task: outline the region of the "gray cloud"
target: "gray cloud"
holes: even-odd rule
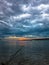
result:
[[[2,28],[0,28],[0,34],[2,33],[3,29],[8,28],[9,30],[8,29],[9,33],[6,35],[10,34],[23,35],[21,34],[25,35],[27,34],[34,35],[32,34],[37,35],[43,36],[41,35],[46,36],[48,32],[48,37],[49,35],[49,1],[47,0],[20,0],[22,1],[18,0],[0,0],[0,25]],[[5,33],[4,31],[3,36],[6,32],[4,29]],[[2,29],[2,32],[1,30]]]

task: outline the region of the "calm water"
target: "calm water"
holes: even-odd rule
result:
[[[1,62],[4,62],[5,63],[8,62],[9,65],[49,65],[49,40],[15,41],[14,40],[0,40],[0,64],[1,64]],[[18,53],[16,53],[19,48],[20,50]],[[9,62],[10,59],[10,62]],[[15,53],[16,53],[16,54]]]

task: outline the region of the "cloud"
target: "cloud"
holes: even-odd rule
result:
[[[6,0],[2,1],[8,6],[12,6],[14,5]]]
[[[42,28],[44,25],[43,23],[36,23],[38,24],[34,24],[33,27],[33,28],[37,28],[38,27]]]
[[[25,13],[23,14],[21,14],[17,16],[11,16],[10,18],[14,19],[15,20],[19,20],[27,18],[30,18],[31,16],[31,14]]]
[[[49,14],[45,13],[44,13],[42,14],[41,15],[42,19],[46,19],[49,20]]]
[[[14,13],[13,9],[9,7],[5,9],[8,11],[5,12],[9,12]]]
[[[0,26],[2,26],[2,27],[4,26],[10,28],[10,30],[12,30],[12,31],[9,31],[14,34],[15,33],[15,34],[18,33],[18,35],[21,35],[23,33],[23,34],[26,34],[27,33],[28,34],[29,33],[29,34],[35,33],[37,35],[39,33],[39,35],[44,34],[42,33],[40,34],[40,32],[43,32],[44,31],[45,32],[45,28],[47,30],[47,28],[49,28],[49,5],[48,2],[46,3],[46,0],[44,1],[44,0],[27,0],[27,1],[25,1],[25,4],[24,1],[21,0],[20,2],[19,0],[17,1],[17,0],[12,0],[10,1],[10,0],[0,0],[1,3],[0,3]],[[2,24],[4,25],[2,26]],[[47,34],[46,32],[45,34]],[[25,32],[27,32],[25,33]],[[22,33],[20,34],[20,33]],[[49,30],[49,29],[48,30]]]
[[[27,5],[25,4],[21,4],[20,7],[21,10],[25,12],[28,12],[32,10],[43,10],[41,11],[46,10],[49,8],[49,4],[40,4],[36,6],[32,6],[31,4]]]
[[[4,14],[1,10],[0,13],[1,15]]]
[[[28,5],[22,4],[20,5],[19,5],[21,10],[25,12],[27,12],[31,10],[32,8],[32,6],[30,5],[26,6]]]
[[[3,24],[5,24],[3,25],[7,27],[8,26],[12,27],[12,24],[10,24],[4,21],[0,20],[0,23]]]
[[[41,4],[36,7],[35,8],[39,10],[49,9],[47,8],[49,8],[49,4]]]
[[[20,7],[21,11],[26,12],[27,14],[27,12],[31,14],[32,16],[32,20],[34,17],[34,21],[33,19],[32,23],[36,21],[43,21],[45,19],[49,20],[49,15],[48,11],[49,7],[49,4],[40,4],[36,6],[34,6],[30,4],[26,5],[28,4],[21,4]]]
[[[32,26],[27,25],[23,25],[24,28],[30,28]]]

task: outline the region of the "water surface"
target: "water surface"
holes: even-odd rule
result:
[[[9,65],[14,65],[15,64],[15,65],[49,65],[49,40],[15,41],[14,40],[0,40],[0,64],[1,62],[5,62],[5,63],[8,62],[10,60],[10,62],[8,63]],[[16,51],[21,48],[22,48],[17,54],[15,54]],[[23,47],[23,48],[22,47]],[[15,54],[15,55],[14,54]],[[12,59],[11,58],[12,58]],[[10,59],[11,59],[11,60]]]

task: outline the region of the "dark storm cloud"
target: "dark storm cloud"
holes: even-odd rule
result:
[[[49,1],[47,0],[20,0],[22,1],[18,0],[0,0],[0,36],[1,34],[4,35],[15,35],[13,34],[18,35],[22,35],[20,36],[24,35],[22,36],[27,35],[34,35],[45,36],[49,36]]]

